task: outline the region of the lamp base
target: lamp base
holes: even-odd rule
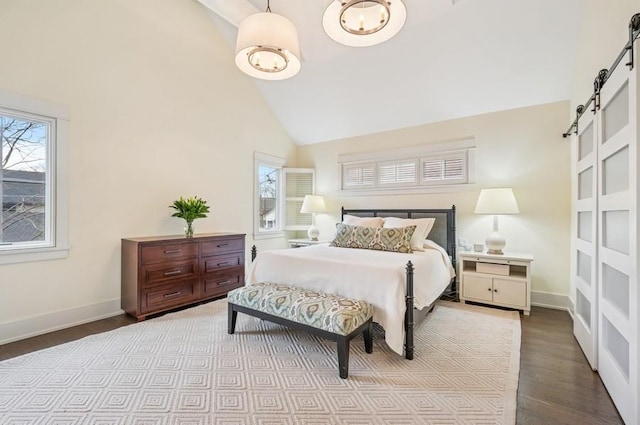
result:
[[[312,241],[318,241],[319,234],[319,230],[315,225],[311,225],[308,230],[307,232],[308,238]]]
[[[505,247],[506,243],[505,239],[496,231],[492,231],[486,239],[485,244],[487,248],[487,254],[502,255],[504,254],[503,249]]]

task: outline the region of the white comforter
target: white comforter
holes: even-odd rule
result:
[[[259,282],[275,282],[367,301],[374,306],[374,321],[385,327],[386,341],[390,348],[399,354],[403,355],[406,282],[405,268],[409,260],[414,264],[414,301],[416,308],[421,309],[435,301],[447,286],[455,274],[446,251],[428,240],[424,251],[407,254],[369,250],[331,247],[327,244],[321,244],[300,248],[269,251],[260,253],[252,264],[247,277],[247,285]]]

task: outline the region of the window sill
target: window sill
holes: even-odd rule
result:
[[[65,258],[69,256],[69,247],[54,247],[52,248],[35,248],[15,249],[3,251],[0,251],[0,265],[51,260]]]
[[[367,196],[390,195],[399,195],[422,194],[426,193],[430,194],[435,193],[447,193],[468,190],[476,184],[474,183],[466,183],[462,184],[436,185],[427,187],[423,186],[402,187],[390,188],[353,189],[343,189],[339,191],[339,194],[343,196]]]
[[[253,236],[254,240],[261,240],[268,239],[283,238],[287,237],[286,231],[278,231],[266,232],[256,233],[255,232]]]

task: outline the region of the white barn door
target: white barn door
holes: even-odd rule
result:
[[[638,424],[638,361],[639,357],[638,344],[639,299],[638,286],[638,180],[637,167],[639,163],[637,146],[638,138],[638,105],[639,94],[637,81],[638,63],[632,71],[621,63],[611,74],[601,92],[601,108],[597,116],[598,199],[597,203],[598,225],[597,277],[598,281],[598,371],[621,415],[627,424]]]
[[[598,298],[597,275],[597,184],[598,178],[597,141],[597,121],[593,113],[587,111],[579,118],[577,140],[573,143],[574,173],[572,193],[574,197],[572,227],[572,285],[575,289],[574,324],[574,334],[591,366],[594,371],[597,367],[597,349],[598,327],[597,306]]]

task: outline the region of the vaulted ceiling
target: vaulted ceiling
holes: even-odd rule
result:
[[[271,11],[289,18],[297,27],[303,59],[301,72],[289,80],[275,81],[253,80],[293,140],[299,144],[316,143],[503,110],[568,99],[570,95],[574,48],[576,47],[582,0],[403,0],[407,9],[407,21],[400,33],[382,44],[360,48],[348,47],[334,42],[323,32],[322,15],[331,0],[270,0]],[[234,50],[238,23],[243,17],[266,9],[267,0],[198,0]]]

